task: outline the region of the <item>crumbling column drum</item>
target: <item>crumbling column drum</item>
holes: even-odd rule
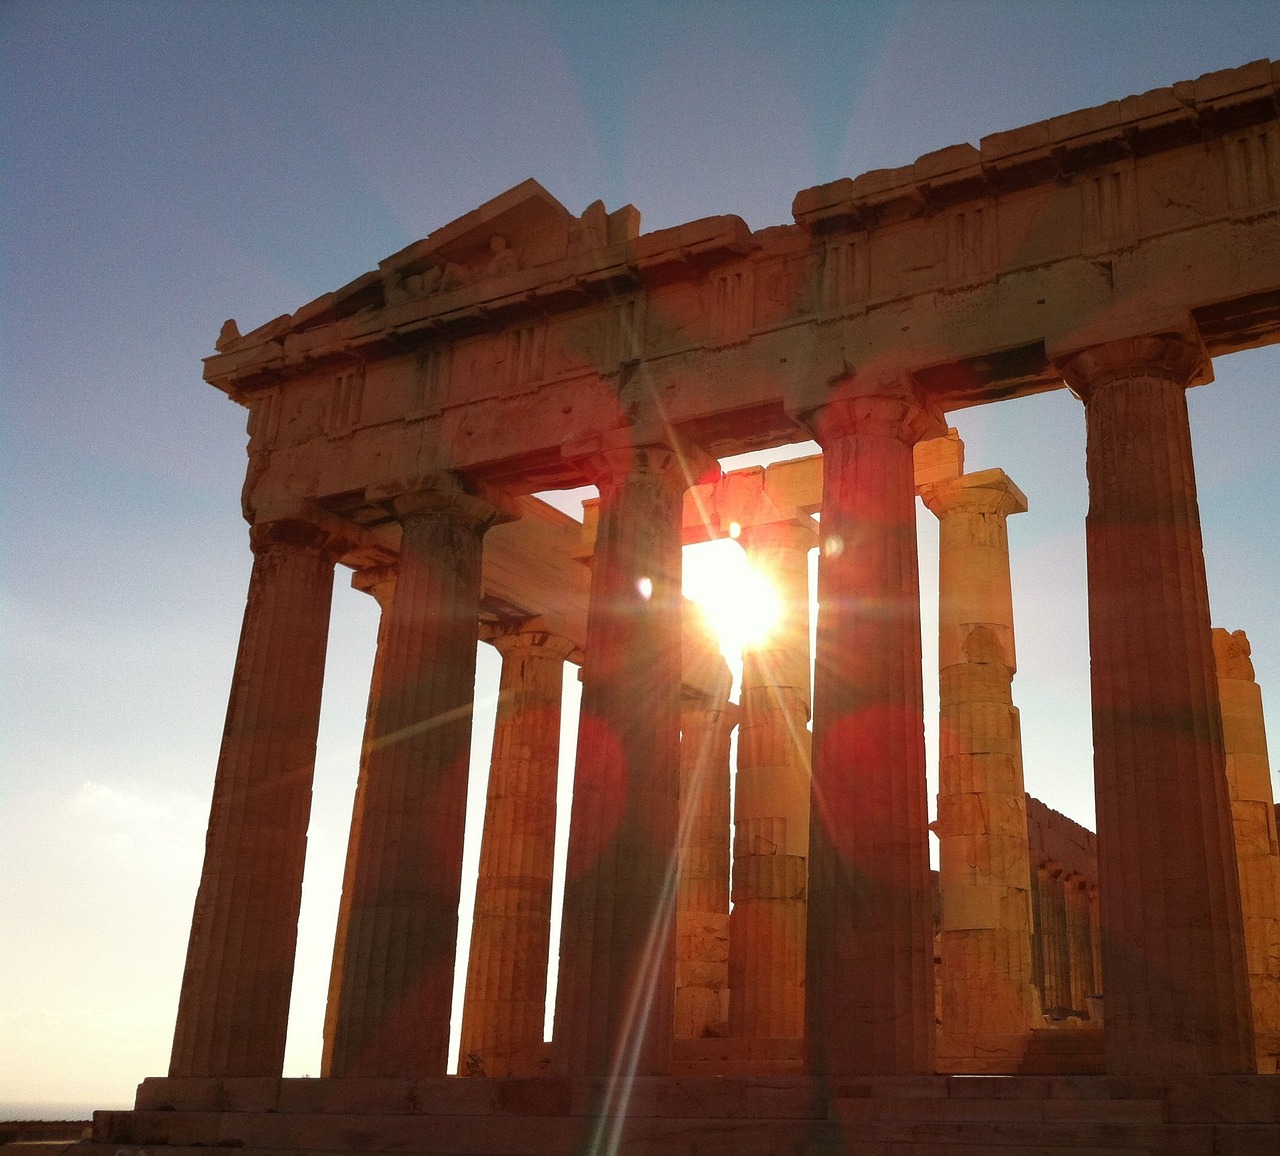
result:
[[[282,1069],[293,972],[335,561],[346,544],[313,525],[294,519],[254,525],[249,533],[254,560],[213,795],[203,869],[192,924],[170,1068],[170,1076],[279,1076]]]
[[[402,529],[397,585],[386,635],[376,719],[367,759],[363,809],[351,880],[352,896],[330,1060],[330,1075],[369,1076],[443,1075],[446,1071],[461,876],[483,536],[498,514],[490,503],[462,492],[426,490],[390,499]]]
[[[807,419],[823,451],[823,492],[818,589],[819,615],[815,672],[806,1002],[806,1056],[814,1075],[932,1072],[934,1065],[933,944],[925,784],[919,591],[912,447],[917,440],[944,434],[945,424],[904,385],[889,393],[839,397]]]
[[[543,1038],[550,933],[561,710],[565,661],[575,648],[572,641],[551,635],[537,619],[491,632],[490,641],[503,656],[462,1019],[459,1072],[501,1076],[536,1073],[539,1047]]]
[[[1277,837],[1277,815],[1273,797],[1261,691],[1254,678],[1250,644],[1244,631],[1213,629],[1213,643],[1222,714],[1227,776],[1241,894],[1244,938],[1258,1071],[1266,1074],[1280,1072],[1280,841]]]
[[[1167,1073],[1246,1073],[1254,1064],[1240,904],[1185,389],[1205,371],[1203,355],[1195,343],[1175,334],[1122,340],[1084,350],[1061,363],[1065,378],[1086,405],[1088,500],[1086,531],[1107,1070],[1116,1076],[1150,1072],[1154,1061]]]
[[[775,587],[780,603],[779,620],[766,636],[744,649],[735,802],[734,853],[734,903],[730,921],[730,1032],[734,1037],[799,1038],[804,1034],[806,903],[810,792],[810,656],[808,550],[817,542],[813,525],[794,522],[745,527],[740,538],[751,565]]]
[[[730,737],[739,715],[738,705],[728,701],[726,696],[685,694],[682,707],[679,873],[676,925],[676,978],[674,1030],[677,1039],[725,1034],[729,1008],[729,921]]]
[[[939,1061],[947,1070],[970,1070],[980,1054],[984,1070],[1015,1071],[1021,1043],[1039,1012],[1032,972],[1031,884],[1020,734],[1010,686],[1016,667],[1007,517],[1026,510],[1026,498],[1001,470],[987,470],[921,486],[923,501],[939,519],[939,659],[940,737],[938,815],[934,828],[939,838],[941,923],[939,939],[941,978]]]

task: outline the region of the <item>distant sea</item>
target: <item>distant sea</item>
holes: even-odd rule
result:
[[[49,1121],[91,1121],[93,1111],[107,1109],[128,1109],[132,1107],[131,1102],[85,1101],[38,1101],[0,1100],[0,1121],[36,1120]]]

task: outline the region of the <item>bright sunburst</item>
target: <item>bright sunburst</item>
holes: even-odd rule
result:
[[[776,624],[781,612],[779,595],[771,583],[750,566],[744,552],[737,542],[726,538],[686,548],[684,553],[683,588],[684,595],[699,604],[719,639],[721,652],[727,658],[737,659],[743,648],[759,643]]]

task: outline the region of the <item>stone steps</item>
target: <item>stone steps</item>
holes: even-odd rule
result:
[[[1012,1156],[1272,1156],[1280,1149],[1280,1129],[1275,1125],[1047,1125],[1043,1123],[860,1121],[855,1128],[816,1121],[764,1121],[652,1118],[629,1121],[615,1140],[596,1149],[622,1156],[670,1156],[686,1153],[702,1156],[945,1156],[971,1156],[1007,1152]],[[452,1118],[412,1134],[375,1130],[360,1136],[342,1130],[316,1131],[284,1144],[237,1144],[231,1140],[215,1147],[235,1150],[237,1156],[366,1156],[372,1151],[406,1153],[415,1156],[574,1156],[590,1150],[591,1133],[579,1118]],[[144,1156],[210,1156],[210,1145],[133,1145],[112,1141],[82,1143],[74,1149],[75,1156]]]
[[[1018,1073],[1028,1075],[1050,1075],[1064,1073],[1101,1075],[1105,1068],[1104,1042],[1102,1029],[1097,1027],[1033,1028],[1018,1066]]]
[[[638,1156],[691,1152],[703,1156],[830,1156],[840,1153],[923,1153],[936,1150],[959,1156],[966,1152],[1000,1151],[1057,1156],[1068,1153],[1148,1154],[1155,1156],[1274,1156],[1280,1149],[1280,1126],[1273,1124],[1178,1124],[1106,1120],[1011,1120],[986,1113],[967,1119],[913,1117],[904,1104],[878,1104],[876,1118],[845,1113],[837,1104],[835,1122],[789,1118],[641,1117],[629,1119],[620,1130],[618,1151]],[[75,1156],[158,1156],[210,1156],[210,1149],[236,1149],[238,1156],[319,1156],[392,1152],[426,1156],[572,1156],[586,1149],[592,1129],[586,1118],[558,1116],[443,1116],[361,1117],[309,1115],[174,1114],[172,1121],[134,1121],[130,1128],[114,1129],[75,1149]],[[1104,1115],[1094,1107],[1085,1114]]]
[[[19,1140],[0,1144],[0,1156],[57,1156],[81,1142],[77,1140],[59,1139],[61,1140]]]
[[[140,1111],[97,1113],[92,1141],[76,1147],[72,1156],[211,1156],[211,1149],[238,1149],[237,1156],[362,1156],[384,1152],[415,1156],[575,1156],[593,1151],[628,1156],[974,1156],[978,1153],[1018,1156],[1277,1156],[1280,1152],[1280,1079],[1261,1077],[1154,1080],[1083,1077],[979,1077],[851,1078],[836,1082],[827,1107],[814,1108],[811,1084],[801,1078],[654,1078],[633,1080],[625,1121],[613,1131],[596,1123],[603,1085],[598,1081],[551,1079],[532,1080],[148,1081],[139,1092]]]

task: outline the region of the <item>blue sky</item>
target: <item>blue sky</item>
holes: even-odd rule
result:
[[[796,190],[1050,116],[1280,53],[1280,9],[1272,2],[1130,2],[653,3],[22,2],[0,6],[3,310],[0,314],[4,520],[0,935],[0,1102],[128,1103],[137,1080],[165,1070],[213,771],[250,560],[237,498],[244,467],[244,413],[200,380],[200,362],[227,316],[246,330],[353,278],[379,260],[531,175],[576,213],[597,197],[638,206],[646,231],[711,214],[738,213],[754,228],[787,222]],[[973,468],[1004,467],[1032,502],[1011,524],[1028,788],[1052,805],[1091,822],[1083,541],[1083,413],[1062,392],[955,415]],[[1280,486],[1273,458],[1280,354],[1266,349],[1219,360],[1216,383],[1190,395],[1215,623],[1249,630],[1275,736],[1280,736]],[[375,623],[373,603],[337,584],[288,1071],[317,1072],[320,1016]],[[927,513],[921,522],[924,587],[936,572]],[[487,757],[482,711],[475,746]]]

